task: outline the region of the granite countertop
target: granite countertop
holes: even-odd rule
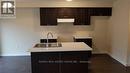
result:
[[[62,51],[60,52],[65,51],[92,51],[92,48],[85,44],[86,43],[80,42],[62,42],[61,45],[62,43],[62,47],[53,47],[39,48],[33,47],[29,49],[29,52],[59,52]]]

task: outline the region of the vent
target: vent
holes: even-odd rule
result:
[[[74,18],[58,18],[57,21],[59,23],[73,23],[74,22]]]

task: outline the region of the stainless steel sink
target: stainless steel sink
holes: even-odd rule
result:
[[[54,47],[62,47],[62,44],[60,43],[39,43],[41,44],[37,44],[33,47],[37,48],[41,48]]]

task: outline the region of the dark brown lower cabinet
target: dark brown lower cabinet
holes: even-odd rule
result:
[[[44,52],[39,52],[31,53],[31,57],[32,69],[32,73],[88,73],[88,62],[91,56],[91,51],[74,51],[72,52],[46,52],[42,53]]]
[[[57,41],[57,39],[48,39],[48,42],[51,43],[56,43]],[[40,43],[47,43],[47,39],[40,39]]]
[[[61,65],[61,73],[88,73],[88,62],[91,56],[91,52],[89,51],[82,51],[80,52],[64,52],[60,53],[61,57],[61,60],[64,61]]]
[[[74,38],[74,41],[77,42],[84,42],[85,43],[92,48],[92,38]]]

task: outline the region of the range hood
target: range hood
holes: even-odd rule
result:
[[[73,18],[57,18],[57,22],[60,23],[72,23],[76,20]]]

